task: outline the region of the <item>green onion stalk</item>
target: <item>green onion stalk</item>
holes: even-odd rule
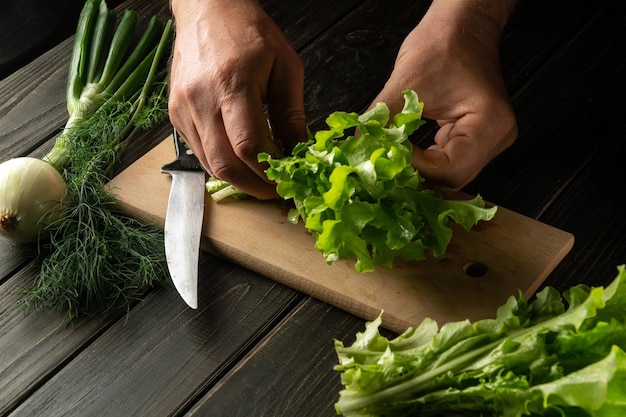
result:
[[[121,102],[133,103],[128,112],[131,116],[126,129],[119,137],[120,152],[123,150],[123,145],[132,135],[134,128],[133,122],[143,112],[148,96],[156,84],[163,81],[164,73],[158,73],[165,53],[169,49],[172,39],[172,22],[168,21],[165,27],[154,15],[150,20],[144,33],[131,52],[130,49],[138,20],[138,14],[132,10],[125,10],[117,27],[111,38],[112,27],[117,19],[117,11],[109,10],[105,0],[87,0],[79,18],[75,40],[69,66],[66,99],[69,117],[62,134],[58,136],[54,148],[43,158],[60,171],[66,162],[68,150],[67,142],[77,124],[89,119],[98,109],[103,108],[110,111],[112,106]],[[163,96],[164,88],[156,93]]]
[[[173,22],[162,23],[155,15],[150,19],[143,33],[137,33],[138,14],[131,10],[124,11],[121,17],[102,0],[87,0],[79,17],[69,68],[66,95],[68,120],[50,152],[42,160],[59,174],[65,184],[63,188],[39,184],[37,192],[3,192],[3,180],[8,190],[15,183],[29,184],[28,175],[13,169],[5,178],[0,172],[0,194],[12,195],[43,195],[41,189],[57,190],[55,197],[49,193],[35,201],[20,201],[8,209],[0,209],[0,234],[20,242],[37,242],[39,273],[33,285],[25,290],[17,305],[39,308],[48,307],[64,309],[71,320],[81,314],[107,311],[115,307],[128,308],[150,288],[165,285],[168,281],[161,230],[143,223],[117,210],[114,192],[105,188],[111,172],[130,141],[138,132],[155,126],[167,118],[167,61],[173,39]],[[50,181],[59,181],[54,174],[40,174],[46,169],[36,162],[31,168]],[[28,205],[42,207],[29,219],[22,215]]]

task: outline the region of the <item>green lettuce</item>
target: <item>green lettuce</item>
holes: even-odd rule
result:
[[[414,91],[404,91],[405,104],[403,110],[394,116],[390,123],[390,110],[383,102],[364,114],[333,112],[326,120],[329,129],[316,132],[311,140],[297,144],[289,157],[275,158],[265,153],[259,154],[259,161],[268,163],[267,178],[277,183],[277,192],[283,198],[295,202],[287,217],[293,223],[303,220],[305,226],[316,238],[316,246],[330,264],[339,258],[356,259],[356,269],[360,272],[372,271],[379,264],[391,269],[395,258],[400,257],[409,260],[424,259],[429,253],[436,257],[443,256],[452,236],[451,219],[468,230],[481,220],[490,220],[495,214],[497,207],[486,208],[483,200],[479,195],[467,201],[445,200],[439,191],[423,188],[423,179],[412,165],[412,144],[408,137],[424,122],[421,117],[423,105]],[[349,129],[357,129],[359,134],[347,135]]]
[[[578,285],[561,294],[547,286],[530,303],[521,295],[512,298],[497,310],[496,319],[487,319],[474,322],[464,321],[447,323],[439,329],[434,320],[426,319],[419,325],[390,340],[380,335],[381,316],[367,324],[364,332],[358,333],[352,346],[346,347],[339,341],[334,341],[339,363],[334,369],[340,372],[343,389],[336,404],[337,413],[348,416],[494,416],[501,417],[536,416],[572,416],[615,417],[626,413],[626,273],[623,265],[618,268],[618,275],[607,288]]]

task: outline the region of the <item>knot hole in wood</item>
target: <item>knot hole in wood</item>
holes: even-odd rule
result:
[[[481,277],[487,274],[488,270],[488,266],[482,262],[476,261],[469,261],[463,265],[463,270],[465,274],[471,277]]]

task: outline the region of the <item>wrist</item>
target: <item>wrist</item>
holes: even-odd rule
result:
[[[222,8],[229,6],[235,7],[248,6],[252,6],[259,7],[259,0],[170,0],[170,8],[174,17],[183,16],[187,13],[193,15],[209,9]]]
[[[443,29],[448,28],[467,30],[481,36],[499,37],[507,22],[517,2],[516,0],[433,0],[433,1],[424,19],[436,20]]]

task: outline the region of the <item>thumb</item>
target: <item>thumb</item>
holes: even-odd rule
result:
[[[466,185],[473,179],[488,160],[481,146],[469,132],[459,127],[459,121],[444,123],[435,136],[435,143],[426,149],[422,149],[416,146],[413,149],[413,164],[420,174],[429,181],[454,189],[459,189]]]

